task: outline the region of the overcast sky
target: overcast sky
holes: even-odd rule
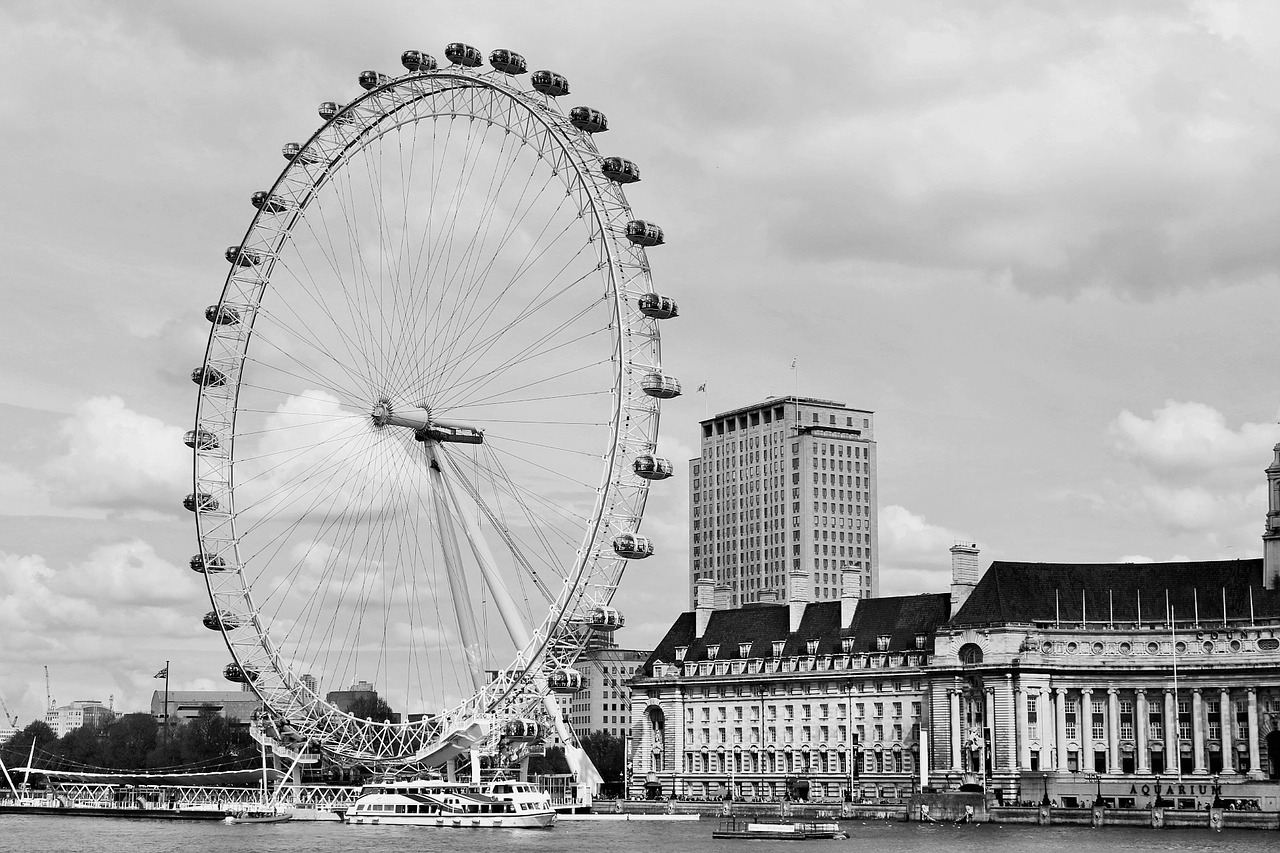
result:
[[[412,47],[439,56],[448,41],[515,50],[572,81],[570,101],[606,111],[611,128],[600,147],[638,162],[645,180],[627,190],[635,214],[663,225],[669,244],[649,252],[657,288],[680,301],[681,317],[663,325],[664,363],[691,393],[664,404],[660,444],[681,477],[655,487],[644,524],[659,554],[630,568],[617,602],[629,618],[620,643],[651,646],[687,602],[687,461],[696,447],[698,418],[794,390],[877,412],[883,592],[898,594],[944,590],[955,538],[977,540],[984,560],[1095,561],[1257,557],[1265,508],[1263,471],[1280,436],[1275,316],[1280,245],[1280,6],[1273,3],[1083,2],[596,3],[76,2],[11,0],[0,7],[0,225],[6,317],[0,356],[0,694],[25,724],[45,705],[44,664],[57,702],[114,696],[117,710],[143,710],[168,659],[175,689],[222,689],[226,648],[199,621],[209,602],[186,561],[196,547],[191,517],[179,504],[190,483],[189,453],[179,440],[194,418],[196,368],[226,268],[222,253],[249,225],[248,194],[271,183],[284,165],[279,148],[314,131],[318,102],[354,98],[360,70],[400,73],[399,54]]]

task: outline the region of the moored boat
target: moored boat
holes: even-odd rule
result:
[[[364,786],[360,796],[344,814],[342,819],[349,824],[370,824],[481,828],[545,828],[554,825],[556,814],[545,795],[527,782],[498,781],[481,786],[432,780],[382,782]]]

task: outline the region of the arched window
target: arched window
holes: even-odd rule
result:
[[[960,648],[959,653],[960,662],[964,665],[982,664],[983,660],[983,653],[981,647],[973,643],[967,643]]]

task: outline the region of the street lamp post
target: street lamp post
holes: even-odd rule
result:
[[[1103,805],[1101,794],[1101,773],[1094,773],[1094,777],[1096,785],[1096,793],[1094,805],[1100,807]]]

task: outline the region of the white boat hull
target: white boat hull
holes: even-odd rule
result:
[[[445,828],[546,828],[554,825],[557,815],[553,812],[543,813],[513,814],[507,815],[410,815],[406,814],[348,815],[345,820],[347,824],[360,825],[392,825],[423,826]]]

